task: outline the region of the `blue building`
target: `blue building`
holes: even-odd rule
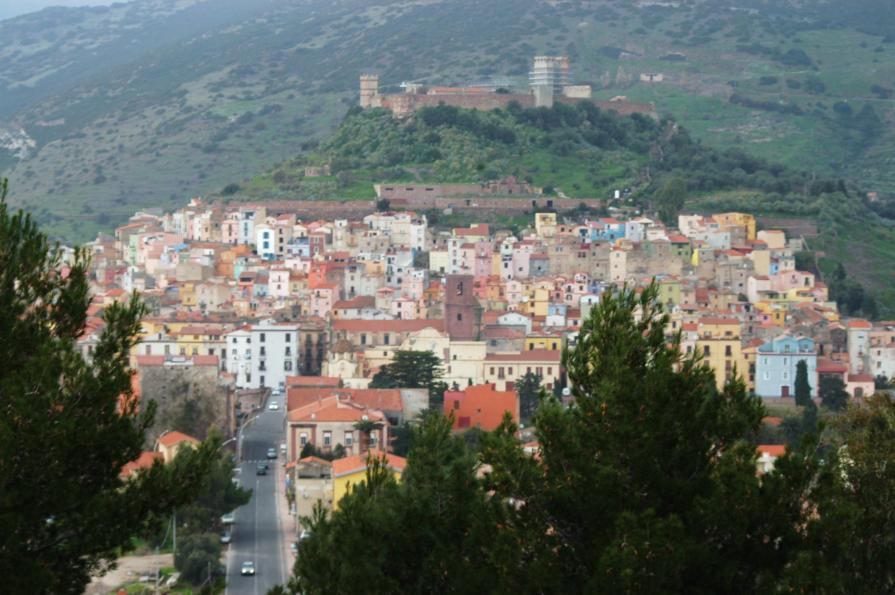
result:
[[[793,397],[795,393],[796,368],[799,361],[805,361],[807,365],[808,380],[813,398],[818,396],[817,354],[814,342],[811,338],[782,335],[758,347],[755,365],[755,393],[762,397]]]

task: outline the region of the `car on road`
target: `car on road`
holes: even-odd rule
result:
[[[266,463],[262,463],[257,465],[256,475],[260,476],[262,475],[266,475],[267,473],[268,467]]]
[[[232,512],[225,514],[221,516],[221,523],[225,525],[229,525],[235,523],[235,514]]]
[[[251,561],[246,561],[241,564],[240,574],[243,576],[254,576],[256,571],[255,570],[255,564]]]
[[[271,401],[268,405],[268,409],[272,411],[275,411],[279,409],[279,406],[277,401]]]
[[[223,544],[227,544],[231,543],[232,539],[232,535],[230,531],[223,531],[220,535],[220,543]]]
[[[281,454],[286,454],[286,450],[287,450],[285,441],[284,443],[283,441],[281,444],[280,442],[279,449]]]
[[[266,455],[268,459],[276,459],[278,456],[276,449],[272,448],[269,448]]]

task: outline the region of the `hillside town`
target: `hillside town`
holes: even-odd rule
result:
[[[795,256],[803,242],[776,229],[759,229],[755,217],[744,213],[680,214],[676,228],[632,212],[574,222],[556,211],[533,212],[529,226],[517,236],[482,223],[438,231],[424,216],[410,211],[378,211],[359,219],[305,220],[294,211],[257,204],[208,204],[196,198],[185,207],[170,213],[138,212],[111,236],[101,235],[89,245],[95,295],[81,349],[89,358],[103,325],[100,315],[105,306],[138,291],[151,309],[132,355],[135,395],[143,402],[156,401],[161,419],[183,393],[201,400],[210,412],[207,422],[235,436],[257,410],[285,408],[277,472],[285,474],[279,488],[297,535],[302,531],[298,518],[310,514],[315,501],[334,509],[350,484],[363,480],[368,452],[387,453],[387,465],[399,477],[406,460],[392,452],[397,430],[433,406],[450,415],[456,432],[496,429],[507,413],[523,426],[520,437],[533,452],[537,449],[521,417],[519,387],[526,377],[536,376],[542,389],[566,400],[569,393],[562,358],[563,349],[576,345],[580,328],[602,296],[623,286],[641,289],[654,282],[669,317],[667,336],[680,333],[682,350],[699,354],[713,369],[719,391],[735,375],[769,404],[793,403],[799,362],[806,362],[812,399],[824,377],[838,377],[853,401],[874,394],[875,380],[895,376],[895,323],[841,318],[824,285],[812,272],[797,270]],[[374,376],[403,352],[427,352],[437,357],[444,389],[438,400],[421,387],[370,388]],[[769,471],[783,446],[760,446],[759,471]],[[159,427],[154,436],[169,448],[171,439]]]

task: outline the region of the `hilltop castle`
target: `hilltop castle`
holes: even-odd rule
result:
[[[469,109],[488,110],[508,107],[513,101],[524,107],[550,107],[555,103],[574,103],[591,99],[592,91],[590,85],[569,85],[569,59],[564,56],[536,56],[533,61],[533,67],[529,75],[529,89],[527,93],[514,93],[501,89],[477,86],[457,87],[437,86],[427,87],[414,83],[405,84],[403,93],[381,94],[379,88],[379,77],[375,74],[364,74],[360,76],[360,108],[388,108],[398,118],[408,117],[421,108],[447,105]],[[639,113],[655,118],[657,114],[654,104],[629,102],[623,96],[609,101],[594,101],[601,109],[615,111],[622,115]]]

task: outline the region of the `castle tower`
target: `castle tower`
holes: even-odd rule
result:
[[[378,98],[379,94],[379,80],[378,75],[372,74],[365,74],[360,76],[360,99],[359,103],[360,107],[365,109],[379,106]]]
[[[445,284],[444,313],[445,330],[452,340],[467,341],[473,341],[478,340],[481,330],[482,309],[474,293],[474,277],[470,275],[447,275]]]

